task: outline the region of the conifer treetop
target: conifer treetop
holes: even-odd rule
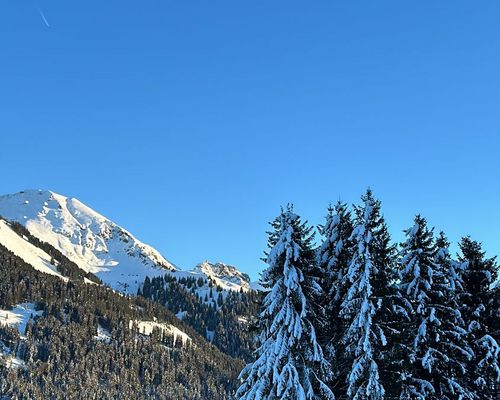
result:
[[[263,301],[263,306],[260,315],[260,334],[258,338],[259,346],[256,351],[256,360],[245,367],[239,376],[243,381],[236,394],[242,400],[279,399],[310,400],[323,399],[334,400],[333,394],[321,378],[327,366],[321,347],[317,341],[312,319],[314,315],[312,303],[314,296],[321,291],[313,275],[315,255],[312,245],[312,232],[289,205],[272,224],[274,231],[269,234],[269,250],[266,260],[268,267],[262,276],[263,283],[269,290]]]

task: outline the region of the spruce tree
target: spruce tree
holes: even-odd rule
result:
[[[435,346],[438,351],[435,364],[433,368],[434,385],[438,399],[449,400],[458,398],[465,399],[473,399],[474,395],[466,381],[467,366],[474,354],[469,344],[469,335],[460,311],[460,298],[463,291],[463,283],[458,262],[452,259],[449,250],[449,243],[444,233],[440,232],[435,244],[434,269],[433,283],[436,289],[431,291],[431,298],[435,312],[435,317],[438,322],[437,327]]]
[[[385,270],[391,266],[385,264],[390,258],[391,249],[385,239],[389,238],[384,220],[380,213],[380,202],[374,198],[372,193],[369,189],[362,198],[363,206],[355,207],[356,215],[355,226],[351,236],[354,242],[354,253],[348,269],[348,277],[350,285],[345,298],[341,306],[341,316],[345,319],[347,326],[341,342],[345,347],[345,355],[351,363],[347,376],[347,394],[350,399],[359,400],[365,399],[376,400],[383,399],[386,391],[381,374],[385,357],[387,353],[387,342],[385,321],[381,316],[385,301],[385,287],[390,286],[390,281],[382,281],[382,277],[391,275]],[[389,256],[385,260],[383,254]],[[381,240],[384,235],[388,237]]]
[[[321,290],[316,280],[315,271],[315,255],[311,230],[289,206],[272,224],[274,231],[269,234],[269,250],[266,260],[268,266],[262,276],[262,284],[268,291],[263,301],[263,306],[260,315],[260,331],[255,361],[247,365],[239,375],[243,382],[237,392],[237,397],[242,400],[273,399],[307,400],[311,399],[334,399],[333,394],[324,382],[323,377],[328,366],[323,354],[322,349],[316,338],[316,334],[313,324],[316,308],[310,301],[318,297]]]
[[[376,266],[372,287],[377,301],[377,308],[376,319],[378,328],[381,333],[382,345],[378,351],[378,356],[380,365],[379,369],[380,379],[385,389],[387,398],[393,398],[399,391],[399,387],[397,384],[397,378],[400,372],[398,360],[398,356],[394,352],[394,344],[399,338],[401,332],[400,323],[402,317],[397,311],[398,290],[396,282],[398,278],[397,263],[397,246],[391,242],[391,237],[389,233],[388,227],[384,219],[380,214],[380,201],[376,207],[377,219],[376,228],[373,229],[372,253]]]
[[[432,324],[436,321],[433,314],[431,319],[431,303],[430,292],[433,287],[434,269],[434,259],[435,248],[432,230],[428,229],[426,220],[418,214],[415,218],[413,227],[405,230],[406,241],[401,245],[400,260],[401,267],[400,290],[404,303],[408,308],[409,321],[402,337],[406,339],[399,344],[403,347],[402,355],[408,357],[402,371],[402,386],[401,399],[424,399],[428,396],[435,394],[435,389],[431,382],[432,360],[430,356],[434,356],[432,345],[429,340],[433,328]]]
[[[351,237],[353,229],[351,214],[345,203],[339,201],[334,207],[330,206],[327,213],[325,224],[319,229],[324,239],[318,251],[318,263],[322,272],[322,286],[324,294],[323,304],[325,312],[324,325],[321,330],[321,337],[327,359],[331,365],[334,382],[333,389],[338,398],[345,393],[346,360],[340,343],[346,327],[344,321],[340,316],[341,303],[345,300],[349,283],[347,276],[350,262],[352,258],[353,249]]]
[[[491,287],[495,281],[498,268],[495,257],[487,259],[480,243],[473,240],[469,237],[464,237],[460,243],[461,254],[459,259],[462,263],[464,288],[463,305],[462,311],[470,334],[470,343],[474,353],[474,357],[469,366],[469,383],[480,399],[497,399],[500,394],[500,346],[495,338],[494,327],[495,315],[499,311],[494,308],[497,303],[494,296],[495,292]]]
[[[500,282],[497,281],[493,288],[491,292],[491,303],[489,316],[488,321],[488,325],[490,329],[490,333],[496,341],[496,342],[500,344]]]
[[[456,265],[450,257],[446,238],[442,232],[436,242],[433,236],[433,229],[428,229],[426,218],[416,215],[413,226],[405,231],[406,241],[402,244],[400,264],[401,268],[400,293],[407,308],[409,321],[404,327],[401,344],[404,361],[402,371],[402,389],[400,397],[404,399],[472,399],[472,394],[463,381],[467,363],[472,356],[472,352],[467,343],[467,333],[456,302],[456,292],[462,285],[456,270]]]

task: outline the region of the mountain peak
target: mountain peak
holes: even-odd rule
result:
[[[240,286],[246,290],[250,288],[250,277],[246,274],[240,271],[234,266],[220,262],[212,263],[208,261],[204,261],[196,266],[194,270],[196,272],[201,272],[214,280],[218,283],[222,281],[228,284],[232,284]]]
[[[112,288],[134,294],[145,276],[158,276],[169,270],[176,270],[175,266],[162,256],[158,251],[135,238],[132,234],[76,199],[64,196],[48,190],[27,189],[15,194],[0,196],[0,215],[9,220],[17,221],[26,227],[33,235],[55,247],[82,269],[95,274]]]

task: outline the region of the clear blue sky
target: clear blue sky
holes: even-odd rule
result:
[[[265,246],[267,223],[287,201],[295,202],[296,210],[314,224],[322,222],[328,202],[340,198],[354,203],[369,184],[383,203],[383,209],[396,239],[401,239],[401,230],[411,224],[414,213],[421,212],[439,229],[444,229],[453,241],[468,233],[483,241],[490,254],[500,253],[500,159],[500,1],[189,1],[121,1],[3,0],[0,6],[0,139],[1,193],[15,192],[25,188],[47,188],[77,198],[132,231],[139,238],[156,247],[173,262],[187,269],[203,259],[233,263],[256,277],[263,266],[259,259]]]

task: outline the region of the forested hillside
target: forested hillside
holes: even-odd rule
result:
[[[208,342],[187,324],[182,322],[163,306],[142,297],[129,297],[115,292],[109,288],[95,283],[93,277],[86,274],[81,275],[72,268],[72,263],[46,243],[37,243],[56,259],[59,271],[66,279],[39,272],[0,244],[0,308],[5,319],[0,321],[0,392],[6,399],[40,399],[97,398],[102,399],[135,398],[195,399],[230,398],[237,384],[237,375],[242,366],[241,361],[224,354]],[[15,316],[13,306],[33,304],[33,317],[27,316],[24,332],[9,324],[9,317]],[[28,234],[15,226],[21,234]]]
[[[258,303],[261,293],[254,291],[229,291],[223,295],[223,289],[212,281],[208,283],[210,290],[202,299],[195,290],[205,284],[202,280],[191,278],[176,278],[167,273],[164,277],[158,277],[151,279],[147,278],[137,294],[162,304],[225,353],[231,356],[248,360],[252,351],[254,333],[251,329],[258,311]]]

